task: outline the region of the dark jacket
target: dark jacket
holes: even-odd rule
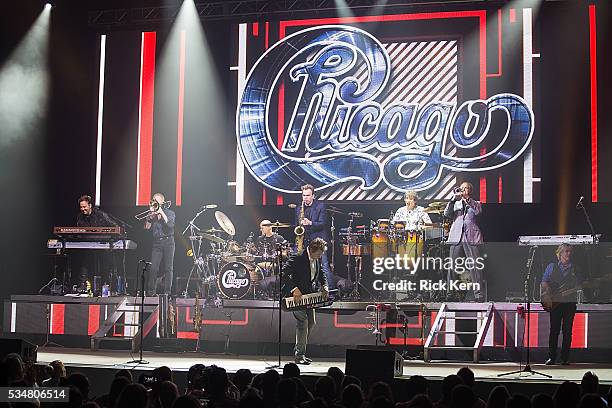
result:
[[[304,243],[306,245],[315,238],[322,238],[329,244],[329,239],[326,227],[327,225],[326,205],[315,199],[310,207],[305,207],[305,218],[308,218],[313,224],[309,226],[305,226]],[[294,223],[297,227],[301,207],[299,204],[295,209],[294,217],[295,221]]]
[[[301,255],[294,255],[289,258],[289,260],[283,269],[283,293],[287,296],[291,296],[291,290],[298,286],[303,295],[304,294],[312,293],[317,291],[316,287],[318,282],[319,287],[328,285],[326,277],[321,268],[321,260],[319,260],[316,274],[314,280],[311,280],[310,265],[310,261],[307,250],[304,250]]]

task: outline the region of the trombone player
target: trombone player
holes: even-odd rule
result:
[[[154,296],[158,293],[171,294],[173,275],[173,264],[175,249],[174,233],[175,219],[175,213],[169,209],[170,202],[166,201],[163,193],[155,193],[150,203],[149,214],[145,217],[144,229],[151,230],[152,236],[151,273],[146,284],[146,292],[148,296]],[[161,288],[161,292],[157,292],[158,288]],[[159,269],[162,264],[164,269]]]

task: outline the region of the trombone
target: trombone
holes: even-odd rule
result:
[[[171,204],[171,201],[166,201],[160,204],[155,200],[151,200],[149,204],[149,209],[140,213],[136,215],[135,214],[135,219],[139,220],[143,220],[156,213],[160,208],[161,206],[161,209],[166,209],[170,208]]]

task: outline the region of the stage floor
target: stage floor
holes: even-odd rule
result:
[[[189,352],[175,353],[144,352],[143,359],[150,363],[143,365],[125,363],[139,357],[126,351],[101,350],[94,353],[87,349],[49,348],[38,349],[38,363],[48,363],[58,358],[68,366],[78,368],[78,367],[116,370],[124,368],[146,370],[166,365],[175,371],[187,371],[190,366],[198,362],[207,365],[216,364],[226,369],[231,374],[242,368],[248,368],[254,373],[265,372],[269,366],[278,362],[278,358],[274,356],[238,356]],[[519,375],[511,375],[499,378],[497,374],[519,370],[519,364],[503,362],[472,363],[452,362],[434,362],[426,363],[417,359],[404,362],[404,377],[417,374],[433,379],[440,379],[450,374],[456,373],[459,368],[467,365],[473,370],[478,380],[490,382],[519,379],[523,382],[549,382],[558,383],[566,380],[579,381],[587,370],[598,374],[601,384],[612,385],[612,364],[598,364],[578,363],[567,366],[554,366],[550,367],[540,364],[531,365],[533,369],[553,376],[550,380],[542,376],[523,373]],[[329,367],[336,366],[345,371],[345,360],[320,358],[308,366],[299,366],[303,375],[324,375]],[[289,356],[282,356],[281,364],[293,361]]]

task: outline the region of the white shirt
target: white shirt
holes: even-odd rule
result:
[[[417,230],[421,229],[421,224],[426,223],[432,223],[428,213],[424,212],[425,208],[420,206],[416,206],[412,210],[408,210],[406,205],[404,205],[397,210],[391,222],[399,221],[403,221],[406,223],[405,230]]]

